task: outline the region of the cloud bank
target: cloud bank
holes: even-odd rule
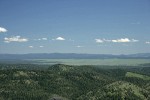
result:
[[[6,29],[2,27],[0,27],[0,33],[4,32],[2,33],[7,32],[7,29]]]
[[[26,38],[21,38],[21,36],[14,36],[9,38],[7,37],[4,38],[4,42],[8,43],[13,42],[27,42],[29,40]]]
[[[134,42],[138,42],[140,40],[126,38],[122,38],[118,39],[114,39],[112,40],[104,39],[95,39],[96,43],[102,43],[107,42],[120,43],[125,43]]]

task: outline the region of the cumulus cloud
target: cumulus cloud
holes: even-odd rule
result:
[[[14,36],[9,38],[7,37],[4,38],[4,42],[8,43],[13,42],[27,42],[29,40],[26,38],[21,38],[21,36]]]
[[[149,44],[150,44],[150,42],[148,41],[144,43]]]
[[[111,42],[113,40],[103,39],[103,41],[107,42]]]
[[[46,38],[42,38],[42,40],[49,40]]]
[[[138,42],[139,40],[132,39],[126,38],[122,38],[120,39],[112,40],[112,42],[117,42],[119,43],[124,42]]]
[[[55,39],[51,39],[53,40],[57,40],[62,41],[66,39],[62,37],[58,37]]]
[[[0,33],[3,32],[3,33],[8,31],[6,30],[8,29],[6,29],[2,27],[0,27]]]
[[[115,39],[111,40],[105,39],[95,39],[97,43],[112,42],[117,43],[121,43],[134,42],[138,42],[140,40],[126,38],[122,38],[120,39]]]
[[[103,43],[104,41],[100,39],[95,39],[96,43]]]
[[[112,42],[130,42],[132,41],[127,38],[122,38],[120,39],[112,40]]]

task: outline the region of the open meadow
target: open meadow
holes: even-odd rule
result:
[[[132,66],[136,66],[140,64],[150,63],[150,59],[28,59],[25,61],[30,61],[31,63],[38,64],[49,64],[51,65],[56,64],[60,64],[75,65],[125,65],[130,66],[128,65]]]

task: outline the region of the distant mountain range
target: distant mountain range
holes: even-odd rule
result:
[[[108,59],[115,58],[126,59],[133,58],[138,59],[142,58],[146,59],[150,59],[150,53],[140,53],[134,54],[124,55],[120,55],[104,54],[85,54],[69,53],[30,53],[28,54],[0,54],[0,59]]]

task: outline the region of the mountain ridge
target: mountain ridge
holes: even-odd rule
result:
[[[0,59],[107,59],[116,58],[125,59],[129,58],[133,59],[131,58],[138,59],[142,58],[145,59],[150,59],[150,53],[144,53],[128,54],[122,54],[118,55],[108,54],[94,54],[78,53],[29,53],[27,54],[0,54]]]

